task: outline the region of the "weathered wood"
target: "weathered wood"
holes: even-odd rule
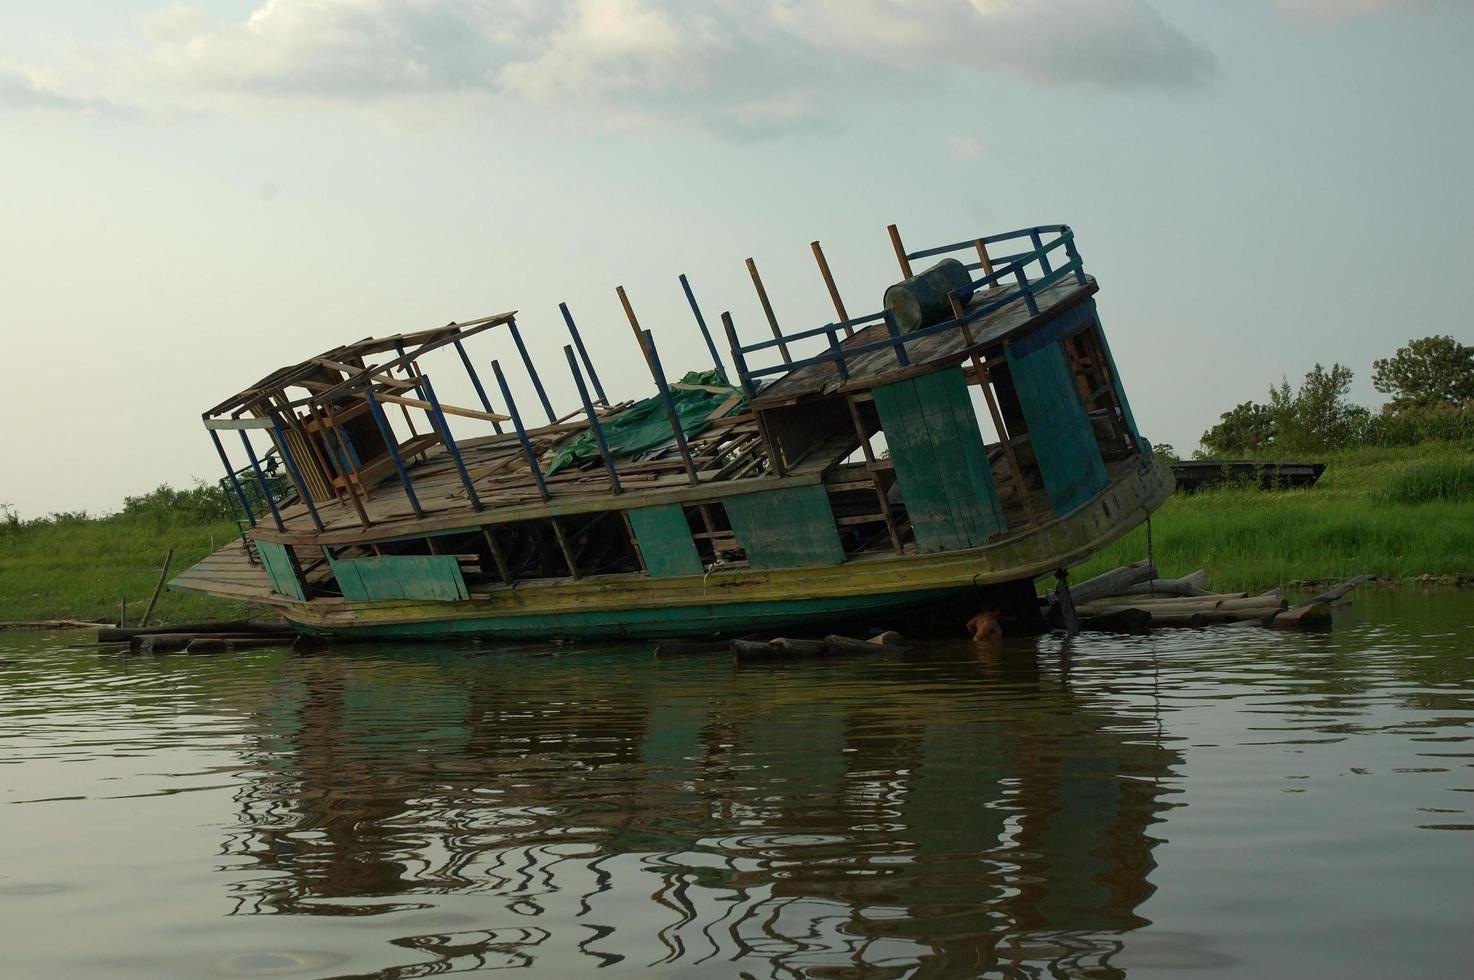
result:
[[[864,654],[872,654],[880,652],[885,648],[881,645],[865,640],[837,635],[829,635],[824,638],[826,652],[831,655]]]
[[[904,502],[920,551],[934,552],[982,546],[1006,527],[1002,507],[960,368],[953,369],[875,389],[873,393]]]
[[[1332,612],[1330,604],[1325,601],[1315,601],[1278,613],[1271,621],[1271,625],[1278,628],[1301,629],[1305,630],[1330,628],[1332,621]]]
[[[820,486],[782,487],[727,499],[725,509],[737,540],[745,549],[750,567],[757,569],[808,567],[839,564],[845,559],[827,494]]]
[[[103,627],[98,629],[97,639],[98,643],[127,641],[136,636],[165,633],[184,633],[204,635],[215,634],[253,634],[257,635],[292,634],[297,631],[283,623],[255,623],[248,621],[210,621],[178,624],[170,624],[144,628],[139,627],[123,628]]]
[[[1275,610],[1287,608],[1284,600],[1273,597],[1263,597],[1227,598],[1168,597],[1152,600],[1138,600],[1127,603],[1110,598],[1086,604],[1077,604],[1077,610],[1082,615],[1101,615],[1123,608],[1135,608],[1153,612],[1160,610],[1164,612],[1215,612],[1249,610]]]
[[[1356,577],[1340,584],[1310,599],[1296,604],[1295,608],[1311,605],[1317,603],[1332,603],[1341,598],[1359,586],[1375,579],[1376,575],[1367,574]]]
[[[1129,591],[1135,592],[1140,584],[1155,579],[1157,569],[1150,561],[1144,560],[1114,569],[1073,586],[1070,591],[1077,606],[1086,605],[1101,599]]]
[[[143,614],[138,624],[140,628],[147,627],[165,583],[174,552],[174,547],[170,546],[166,553],[157,582]]]
[[[1149,633],[1154,622],[1152,613],[1136,608],[1126,608],[1108,614],[1092,616],[1084,614],[1080,620],[1080,630],[1086,632],[1099,632],[1141,635]]]
[[[436,601],[463,601],[470,597],[457,557],[453,555],[404,556],[389,555],[347,559],[329,559],[334,575],[345,601],[368,601],[392,599],[414,599]]]
[[[1152,579],[1143,585],[1135,584],[1129,586],[1131,592],[1111,593],[1107,595],[1156,596],[1176,596],[1207,597],[1217,594],[1207,589],[1207,576],[1205,570],[1200,569],[1186,576],[1175,579]]]
[[[130,652],[142,654],[182,651],[195,641],[203,639],[243,641],[261,641],[276,644],[290,642],[292,636],[272,637],[264,637],[258,634],[209,634],[205,635],[190,633],[152,633],[133,637],[129,642]]]
[[[1027,426],[1029,440],[1055,514],[1062,515],[1078,507],[1109,482],[1098,443],[1076,387],[1062,344],[1054,341],[1031,352],[1020,351],[1020,344],[1005,349],[1009,370]]]
[[[653,577],[669,577],[702,574],[704,569],[682,507],[674,503],[659,506],[633,509],[627,512],[648,574]]]
[[[233,638],[212,637],[200,637],[190,641],[184,650],[187,654],[196,655],[238,651],[243,650],[292,645],[295,639],[295,635],[288,637],[275,638],[261,637]]]

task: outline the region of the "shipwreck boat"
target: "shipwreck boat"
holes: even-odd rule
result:
[[[721,314],[732,368],[724,364],[687,278],[679,279],[714,368],[671,383],[622,286],[617,293],[657,392],[641,402],[611,402],[566,304],[559,307],[569,335],[564,353],[580,403],[568,414],[556,411],[511,313],[354,343],[279,370],[203,414],[241,517],[242,537],[172,580],[171,588],[267,604],[305,631],[378,638],[482,634],[523,637],[726,636],[784,628],[876,623],[920,609],[975,610],[1033,594],[1034,580],[1079,562],[1144,520],[1173,490],[1172,476],[1139,433],[1096,311],[1097,281],[1086,273],[1069,227],[1043,226],[908,252],[893,225],[889,232],[901,275],[877,313],[851,318],[817,241],[811,247],[837,318],[818,327],[783,333],[753,261],[747,263],[772,338],[743,343],[731,315]],[[470,340],[508,336],[546,424],[533,424],[520,412],[500,361],[490,361],[497,400],[486,390]],[[428,366],[437,360],[436,380],[474,392],[475,408],[440,401]],[[239,469],[227,451],[235,433],[248,464]]]

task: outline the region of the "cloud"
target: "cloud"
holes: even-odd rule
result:
[[[935,81],[938,69],[1012,76],[1046,86],[1090,85],[1109,89],[1187,90],[1209,82],[1217,70],[1212,53],[1165,20],[1147,0],[263,0],[245,19],[217,19],[188,4],[162,8],[143,20],[139,37],[92,61],[111,73],[91,80],[93,91],[125,91],[152,108],[218,110],[285,99],[349,107],[511,100],[566,109],[594,109],[604,118],[633,124],[662,118],[755,134],[829,121],[855,91],[916,91]]]
[[[1274,0],[1275,7],[1287,15],[1301,21],[1322,24],[1333,23],[1360,16],[1394,10],[1405,10],[1411,8],[1424,8],[1431,5],[1424,0]]]
[[[107,102],[65,94],[57,88],[55,83],[36,70],[10,61],[0,60],[0,109],[75,112],[87,112],[107,108]]]

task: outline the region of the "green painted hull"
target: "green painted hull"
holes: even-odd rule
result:
[[[977,590],[969,587],[878,595],[747,602],[654,609],[593,610],[586,612],[530,615],[504,614],[478,616],[463,605],[455,618],[415,622],[341,627],[323,629],[308,623],[296,623],[305,632],[365,640],[418,638],[425,639],[483,636],[526,639],[591,639],[724,638],[785,628],[810,630],[843,624],[885,626],[884,622],[866,622],[869,617],[907,612],[960,597]]]

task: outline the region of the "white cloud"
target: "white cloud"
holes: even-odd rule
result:
[[[56,82],[34,69],[0,58],[0,109],[38,110],[71,112],[90,111],[108,108],[104,101],[65,94],[58,86]]]
[[[753,133],[815,123],[857,87],[914,89],[935,78],[936,68],[1014,75],[1038,84],[1173,89],[1202,85],[1217,71],[1211,53],[1166,21],[1147,0],[264,0],[245,19],[219,20],[188,4],[162,8],[142,21],[140,37],[91,60],[103,73],[75,81],[96,91],[122,91],[149,108],[214,110],[281,99],[350,106],[511,99],[575,109],[587,106],[622,122],[670,118]]]
[[[1283,13],[1302,21],[1324,24],[1337,22],[1355,17],[1387,11],[1427,7],[1425,0],[1274,0],[1275,6]]]

